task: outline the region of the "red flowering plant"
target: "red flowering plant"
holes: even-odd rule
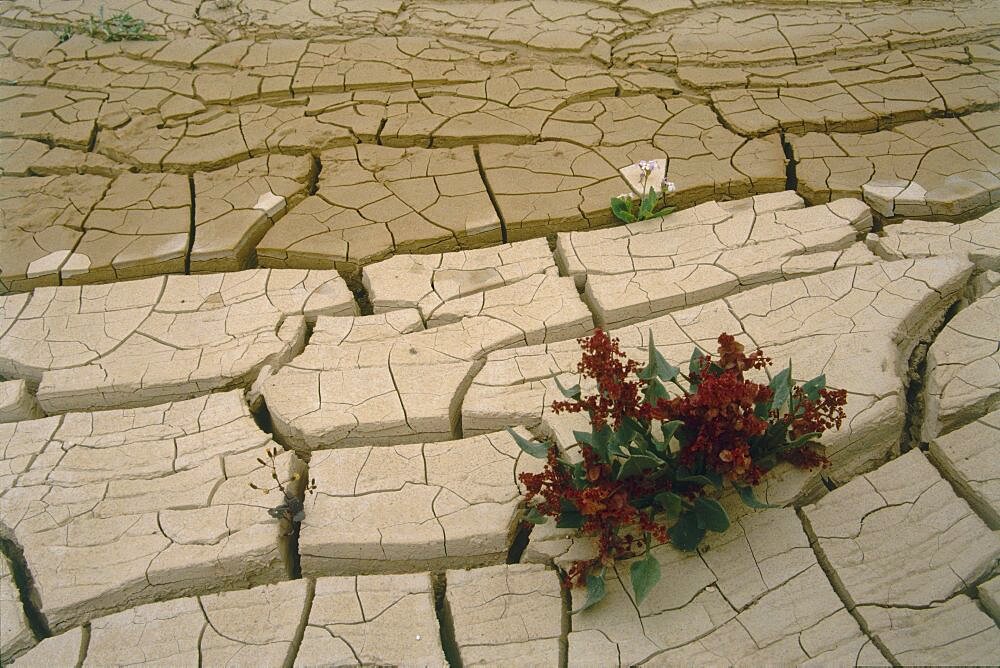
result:
[[[509,430],[525,453],[548,460],[541,473],[521,473],[520,478],[526,489],[527,521],[538,524],[555,517],[557,528],[576,528],[595,539],[598,557],[573,564],[566,577],[568,585],[586,585],[589,594],[583,610],[603,598],[605,570],[619,559],[644,555],[632,563],[630,575],[638,603],[660,579],[660,567],[650,548],[668,541],[681,550],[694,551],[708,531],[724,532],[730,524],[726,510],[708,493],[722,490],[728,480],[748,507],[763,508],[751,490],[767,471],[783,460],[806,469],[828,464],[817,439],[825,430],[842,426],[847,391],[826,389],[824,374],[798,386],[792,382],[790,365],[764,385],[746,378],[748,370],[763,370],[772,363],[759,349],[748,355],[731,334],[719,335],[717,357],[695,348],[686,374],[666,361],[656,348],[650,331],[647,365],[628,358],[615,340],[599,329],[590,337],[579,339],[583,352],[577,371],[596,382],[597,393],[582,397],[579,384],[567,389],[556,381],[567,400],[552,403],[555,413],[588,413],[592,431],[573,431],[582,456],[574,463],[553,445],[531,441]],[[672,395],[665,384],[676,387]]]

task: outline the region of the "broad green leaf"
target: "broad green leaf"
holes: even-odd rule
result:
[[[646,366],[638,372],[638,378],[645,380],[652,380],[657,374],[657,364],[655,343],[654,343],[652,329],[649,330],[648,353],[648,362]]]
[[[770,407],[769,403],[762,402],[755,404],[754,413],[757,418],[764,420],[766,420],[768,416],[768,412]]]
[[[673,420],[667,422],[661,423],[661,430],[663,437],[663,441],[666,447],[669,449],[669,442],[674,436],[678,428],[682,426],[683,422],[679,420]]]
[[[662,492],[654,497],[657,502],[667,514],[670,521],[677,519],[680,515],[682,508],[682,498],[678,495],[672,492]]]
[[[769,386],[773,393],[770,409],[781,411],[782,407],[787,403],[790,397],[791,385],[791,365],[777,374],[772,380]]]
[[[544,515],[540,514],[536,508],[532,507],[528,511],[525,515],[524,520],[532,524],[538,525],[546,523],[547,519]]]
[[[594,441],[594,434],[591,432],[587,432],[575,430],[572,432],[577,443],[588,445],[593,447]]]
[[[636,221],[636,218],[631,211],[631,200],[627,198],[616,197],[611,199],[611,208],[614,215],[617,219],[625,223],[631,223]]]
[[[691,437],[686,429],[678,429],[674,434],[674,438],[677,440],[680,447],[680,450],[684,450],[688,445],[691,439]]]
[[[643,390],[644,399],[646,403],[655,406],[659,399],[668,399],[669,395],[662,383],[654,377]]]
[[[565,398],[577,400],[580,398],[581,390],[579,383],[567,388],[562,385],[557,376],[554,375],[553,378],[560,392],[561,392]]]
[[[560,513],[556,523],[556,528],[580,528],[583,523],[583,516],[573,504],[564,499],[560,503]]]
[[[626,416],[621,422],[618,429],[613,432],[612,444],[619,446],[620,449],[628,445],[634,440],[637,435],[643,431],[643,427],[635,420]]]
[[[670,206],[660,208],[653,213],[652,217],[659,217],[667,215],[675,211],[676,207]]]
[[[735,488],[741,499],[746,506],[751,508],[758,509],[774,508],[779,506],[777,506],[765,503],[758,500],[755,496],[752,487],[735,485]]]
[[[657,559],[650,553],[647,552],[645,559],[633,562],[630,568],[631,581],[633,590],[635,594],[635,599],[636,605],[640,605],[649,592],[658,582],[661,576],[660,566]]]
[[[618,473],[617,480],[620,480],[640,474],[645,471],[658,468],[663,462],[657,458],[645,455],[635,454],[626,459]]]
[[[647,365],[637,374],[639,378],[646,380],[650,380],[658,376],[663,381],[668,382],[676,378],[680,370],[669,363],[656,348],[654,343],[652,330],[649,330],[649,336],[648,351],[649,355]]]
[[[679,482],[688,482],[706,485],[711,485],[717,488],[721,489],[722,485],[722,480],[720,475],[711,473],[699,474],[690,474],[679,471],[675,479]]]
[[[661,354],[657,351],[658,360],[657,369],[659,378],[667,383],[676,379],[680,373],[680,369],[672,365],[663,358]]]
[[[688,511],[681,514],[677,522],[667,531],[672,544],[680,550],[689,551],[695,551],[707,531],[699,525],[698,520],[693,512]]]
[[[637,216],[638,220],[645,220],[653,217],[653,213],[659,198],[658,194],[651,186],[641,200],[639,210]]]
[[[820,432],[810,432],[799,437],[792,441],[778,447],[773,450],[773,454],[789,451],[806,446],[811,441],[815,440],[821,435]]]
[[[787,444],[787,449],[792,449],[805,446],[805,445],[821,436],[821,432],[810,432],[802,435]]]
[[[549,447],[546,443],[541,443],[526,439],[518,434],[512,428],[507,428],[507,431],[515,441],[522,451],[533,457],[541,459],[545,459],[548,455]]]
[[[786,442],[788,427],[784,422],[779,420],[768,426],[764,436],[766,441],[773,446],[778,446]]]
[[[812,401],[818,401],[820,397],[819,390],[825,388],[826,384],[825,374],[820,374],[820,375],[807,382],[801,386],[803,393]]]
[[[604,424],[601,429],[593,432],[592,436],[592,440],[590,444],[593,450],[598,456],[603,463],[607,463],[610,459],[610,444],[613,433],[610,427]]]
[[[689,375],[698,373],[701,369],[703,359],[706,354],[697,347],[695,347],[692,353],[689,363]]]
[[[705,529],[720,533],[725,531],[730,527],[730,522],[727,514],[725,510],[718,502],[713,499],[705,497],[700,497],[694,500],[693,510],[697,518],[698,524]]]
[[[575,614],[591,607],[599,602],[604,598],[606,593],[605,586],[605,581],[603,575],[598,575],[588,574],[586,581],[587,591],[587,599],[583,606],[571,612]]]

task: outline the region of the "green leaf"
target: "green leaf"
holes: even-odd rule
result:
[[[663,492],[653,497],[668,515],[668,519],[672,521],[679,517],[682,509],[682,498],[674,492]]]
[[[631,198],[615,197],[611,199],[611,207],[613,215],[619,220],[625,223],[631,223],[636,221],[636,217],[631,212]]]
[[[618,473],[617,480],[620,480],[640,474],[645,471],[658,468],[663,462],[657,458],[645,455],[635,454],[626,459]]]
[[[817,438],[821,435],[820,432],[810,432],[799,437],[792,441],[773,449],[772,454],[788,451],[806,446],[809,442]]]
[[[679,420],[672,420],[672,421],[661,423],[661,430],[663,437],[663,442],[666,448],[669,450],[669,442],[674,436],[677,429],[683,425],[683,422]]]
[[[708,530],[721,533],[727,530],[731,524],[725,510],[716,500],[705,497],[699,497],[694,501],[693,510],[697,518],[698,525]]]
[[[826,384],[825,374],[820,374],[820,375],[805,383],[801,388],[806,397],[813,401],[818,401],[820,397],[819,390],[825,388]]]
[[[659,199],[658,193],[651,186],[641,200],[637,217],[640,220],[646,220],[653,217],[653,212]]]
[[[651,553],[647,553],[646,558],[640,561],[634,561],[630,568],[631,581],[633,590],[635,594],[635,599],[636,605],[640,605],[649,592],[658,582],[661,576],[661,570],[658,561]]]
[[[659,352],[657,352],[658,361],[657,366],[659,378],[667,383],[674,380],[680,375],[680,369],[672,365],[665,360]]]
[[[689,363],[689,376],[697,373],[701,370],[703,358],[705,357],[705,353],[697,347],[695,347],[692,353]]]
[[[613,432],[612,444],[618,446],[621,451],[625,453],[624,447],[629,445],[635,438],[638,434],[642,433],[643,429],[642,425],[632,418],[624,417],[621,422],[618,429]]]
[[[613,433],[608,425],[604,424],[601,429],[593,432],[592,439],[590,444],[593,450],[598,456],[603,463],[607,463],[610,459],[610,444]]]
[[[769,403],[761,402],[755,404],[754,415],[758,418],[765,421],[768,417],[768,413],[770,405]]]
[[[690,474],[679,471],[675,479],[679,482],[689,482],[704,485],[711,485],[719,489],[722,487],[722,480],[720,475],[712,473],[698,474]]]
[[[761,502],[755,496],[752,487],[735,485],[735,488],[741,499],[746,506],[751,508],[758,509],[774,508],[778,506]]]
[[[560,504],[560,513],[556,523],[556,528],[580,528],[583,523],[583,516],[573,504],[565,499],[561,499]]]
[[[580,384],[578,383],[568,388],[564,387],[560,382],[557,376],[553,375],[553,378],[560,392],[561,392],[565,398],[577,400],[580,398],[581,390]]]
[[[594,443],[594,433],[574,430],[573,433],[574,437],[578,443],[584,444],[593,447]]]
[[[695,551],[707,531],[699,525],[698,520],[693,512],[685,512],[680,515],[678,520],[668,531],[671,542],[676,548],[686,551]]]
[[[680,370],[669,363],[656,348],[654,343],[652,330],[649,330],[649,339],[648,348],[649,356],[647,366],[640,370],[637,375],[640,379],[647,380],[651,380],[655,377],[659,377],[663,381],[668,382],[674,380],[678,375]]]
[[[524,520],[534,525],[538,525],[546,523],[547,519],[544,515],[540,514],[536,508],[532,506],[525,515]]]
[[[571,613],[575,614],[591,607],[598,603],[604,598],[606,593],[604,575],[598,575],[588,574],[586,581],[587,591],[587,599],[583,606]]]
[[[769,385],[773,395],[770,406],[770,410],[780,410],[788,401],[790,397],[791,385],[791,365],[783,370],[774,377]]]
[[[811,432],[802,435],[794,440],[788,443],[786,447],[789,449],[799,448],[805,446],[809,442],[816,439],[821,436],[821,432]]]
[[[515,441],[522,451],[535,458],[544,459],[547,457],[549,449],[548,445],[544,443],[540,443],[526,439],[518,434],[512,428],[507,428],[507,431]]]
[[[644,399],[646,403],[655,406],[659,399],[665,399],[669,398],[669,395],[662,383],[654,377],[643,390]]]

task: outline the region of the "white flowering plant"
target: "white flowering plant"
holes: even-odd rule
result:
[[[676,208],[667,204],[667,197],[676,191],[676,185],[667,179],[665,173],[660,189],[650,182],[651,176],[658,166],[654,160],[640,160],[635,166],[639,170],[643,194],[640,198],[630,193],[624,193],[611,199],[611,207],[613,215],[619,220],[625,223],[630,223],[659,217],[673,212]]]

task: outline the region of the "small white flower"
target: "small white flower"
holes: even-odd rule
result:
[[[655,165],[653,161],[640,160],[637,164],[638,168],[643,172],[647,174],[651,173],[654,169]]]
[[[664,180],[663,184],[663,188],[666,193],[674,193],[676,190],[676,184],[670,181]]]

